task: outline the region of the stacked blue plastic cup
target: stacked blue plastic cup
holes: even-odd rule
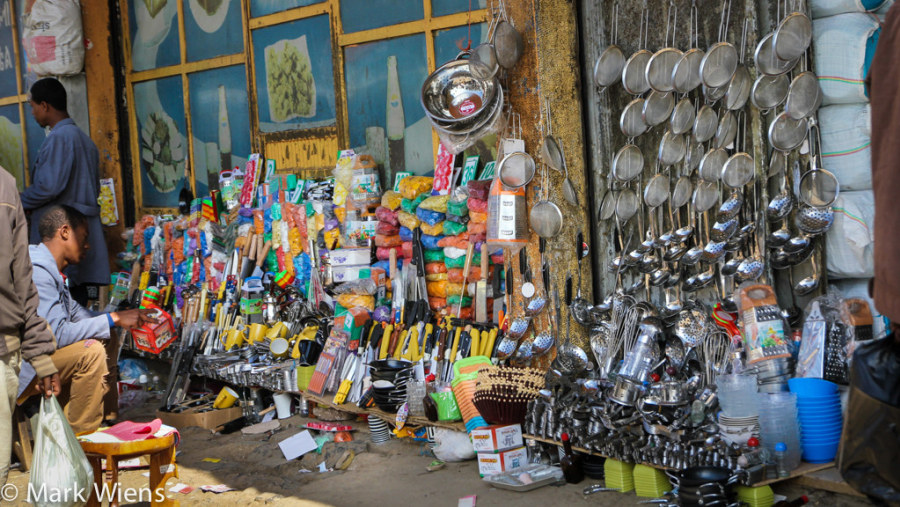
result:
[[[801,428],[801,444],[803,460],[810,463],[826,463],[834,460],[840,443],[843,421],[839,391],[837,385],[826,380],[811,378],[795,378],[788,381],[790,391],[797,394],[798,417]]]

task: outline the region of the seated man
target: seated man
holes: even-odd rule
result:
[[[80,262],[89,246],[87,220],[83,214],[69,206],[57,205],[52,207],[41,217],[38,228],[43,243],[29,246],[29,254],[34,267],[32,276],[40,299],[37,313],[47,320],[57,339],[57,349],[50,358],[58,369],[61,379],[61,392],[58,398],[75,433],[92,432],[99,428],[103,415],[103,399],[106,389],[107,360],[104,344],[96,340],[109,339],[112,327],[132,328],[154,320],[147,315],[150,310],[130,310],[94,315],[72,299],[62,272],[68,265]],[[34,370],[26,362],[20,371],[18,404],[23,404],[30,396],[38,394]]]

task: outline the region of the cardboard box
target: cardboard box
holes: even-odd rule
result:
[[[332,266],[332,278],[335,283],[356,281],[362,278],[370,278],[371,274],[371,265],[361,265],[359,266]]]
[[[242,417],[243,411],[241,407],[233,407],[226,409],[216,409],[205,412],[196,412],[201,408],[209,408],[207,407],[202,407],[198,408],[190,408],[182,412],[175,413],[158,410],[155,415],[165,424],[181,429],[194,426],[202,427],[209,430],[213,430],[217,427]]]
[[[476,429],[471,432],[471,437],[473,448],[476,452],[494,452],[521,447],[524,445],[521,427],[518,423],[514,425],[494,425],[483,428]]]
[[[338,249],[330,251],[330,262],[333,267],[340,266],[353,266],[370,265],[371,261],[371,252],[370,248],[348,248],[346,249]]]
[[[488,476],[510,471],[517,469],[522,468],[528,464],[528,457],[525,447],[498,452],[485,452],[477,454],[480,477]]]

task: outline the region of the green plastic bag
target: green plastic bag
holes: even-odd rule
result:
[[[445,259],[445,264],[448,269],[457,268],[465,268],[465,254],[455,259],[449,258]],[[481,253],[475,253],[472,258],[471,266],[479,266],[481,261]]]
[[[446,236],[456,236],[461,234],[467,231],[467,225],[462,223],[458,223],[450,220],[446,220],[442,223],[443,227],[443,234]]]
[[[437,405],[439,421],[457,421],[462,419],[461,414],[453,392],[449,391],[444,392],[430,393],[430,395]]]
[[[429,197],[427,194],[423,193],[413,200],[404,198],[401,202],[401,208],[405,211],[409,213],[415,213],[419,205],[419,204]]]
[[[468,214],[467,202],[464,200],[459,201],[455,201],[451,199],[447,202],[446,213],[450,215],[460,216],[464,216]]]
[[[426,263],[435,262],[445,262],[445,255],[443,250],[424,250],[424,256]]]
[[[460,295],[452,295],[447,298],[447,304],[453,306],[459,305],[460,299]],[[470,306],[472,302],[472,298],[465,295],[462,299],[462,307],[466,307]]]

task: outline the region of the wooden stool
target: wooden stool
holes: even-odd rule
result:
[[[175,462],[175,433],[164,437],[117,443],[97,443],[82,441],[80,443],[94,470],[94,485],[87,506],[100,506],[103,499],[97,497],[97,491],[103,491],[104,481],[109,491],[118,485],[118,462],[146,455],[150,455],[150,479],[149,483],[151,506],[178,506],[180,502],[165,497],[166,492],[165,485],[170,478],[177,477]],[[103,476],[102,459],[106,459],[107,477],[105,482]],[[118,499],[113,497],[109,507],[118,507]],[[163,500],[159,501],[157,490],[162,488]]]

